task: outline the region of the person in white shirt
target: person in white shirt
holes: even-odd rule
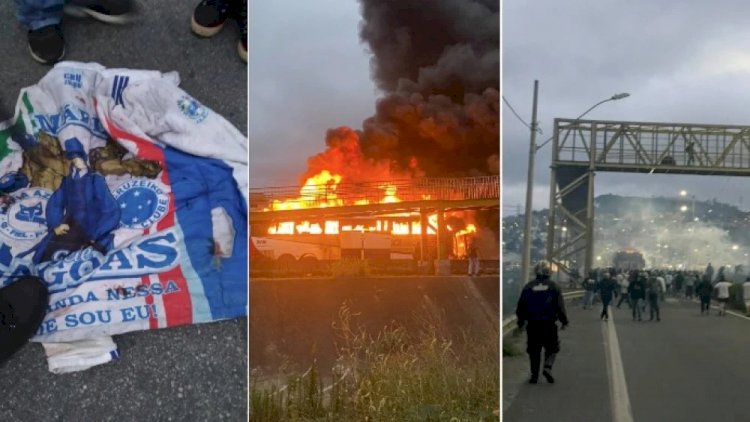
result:
[[[674,278],[672,274],[671,273],[667,273],[665,276],[666,285],[667,289],[666,291],[668,292],[672,292],[673,290],[673,280]]]
[[[665,279],[661,275],[657,275],[656,279],[658,282],[660,286],[661,290],[659,293],[659,300],[663,302],[665,293],[667,291]]]
[[[746,315],[750,317],[750,277],[747,277],[746,281],[742,284],[743,294],[743,299],[745,303],[746,311]]]
[[[632,305],[629,298],[628,291],[629,281],[627,277],[621,273],[617,275],[617,281],[620,288],[620,298],[616,306],[619,309],[623,301],[627,301],[626,302],[631,310],[632,309]]]
[[[719,281],[714,287],[717,291],[717,297],[719,304],[719,315],[724,316],[726,315],[726,305],[729,300],[729,289],[732,284],[727,281]]]

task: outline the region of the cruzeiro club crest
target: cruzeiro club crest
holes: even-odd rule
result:
[[[132,229],[146,229],[162,219],[167,214],[169,203],[169,198],[167,193],[158,184],[151,180],[147,179],[133,179],[122,184],[115,190],[114,195],[120,207],[121,215],[121,226]]]
[[[52,193],[46,189],[36,187],[18,190],[9,195],[8,200],[0,208],[0,233],[12,239],[19,240],[31,240],[39,238],[45,235],[48,231],[46,223],[45,212],[46,204]]]
[[[196,100],[188,96],[183,96],[177,102],[178,106],[184,115],[198,123],[202,122],[208,115],[208,109]]]

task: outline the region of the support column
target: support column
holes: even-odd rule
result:
[[[435,267],[437,275],[450,275],[450,262],[447,258],[447,251],[445,245],[447,238],[447,233],[444,218],[444,210],[438,208],[437,213],[437,225],[436,229],[437,237],[437,258]]]
[[[585,255],[585,263],[583,276],[588,278],[588,275],[592,269],[594,264],[594,210],[594,172],[590,171],[589,175],[587,195],[586,214]]]
[[[437,213],[437,259],[442,260],[446,258],[445,249],[444,245],[446,237],[444,219],[444,214],[442,210],[438,210]]]
[[[428,215],[426,209],[420,209],[420,226],[421,230],[420,235],[420,253],[419,268],[421,273],[426,273],[429,266],[428,264],[429,260],[428,253]]]
[[[594,189],[597,149],[597,130],[596,125],[592,124],[589,145],[589,169],[586,214],[586,251],[585,272],[583,276],[587,278],[594,265],[594,237],[595,233],[594,220]]]

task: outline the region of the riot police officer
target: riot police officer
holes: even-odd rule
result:
[[[562,323],[561,329],[565,329],[569,322],[566,314],[563,296],[558,286],[550,280],[550,268],[548,262],[542,261],[535,266],[536,278],[528,283],[523,289],[516,308],[517,323],[520,330],[526,325],[527,337],[527,351],[530,360],[531,374],[530,383],[537,383],[538,379],[542,347],[545,351],[544,368],[542,374],[550,384],[555,382],[551,374],[552,367],[556,356],[560,349],[558,334],[557,319]]]

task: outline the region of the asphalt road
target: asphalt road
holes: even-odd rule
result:
[[[750,320],[734,316],[718,317],[715,310],[710,316],[701,316],[698,304],[671,300],[662,307],[662,322],[634,322],[628,309],[615,310],[614,325],[618,339],[624,377],[610,376],[605,349],[607,328],[598,319],[598,310],[586,311],[570,306],[571,328],[562,333],[562,351],[554,370],[558,382],[551,386],[542,380],[536,385],[525,384],[528,374],[526,355],[504,359],[504,387],[505,391],[504,421],[612,421],[612,381],[620,382],[624,378],[632,419],[639,422],[724,420],[737,421],[750,419],[750,403],[747,399],[747,389],[750,384],[750,368],[745,362],[750,347]],[[618,395],[619,403],[623,403],[622,396]]]
[[[247,420],[247,318],[228,321],[148,332],[131,333],[115,337],[121,352],[120,360],[79,373],[56,375],[49,372],[41,345],[31,343],[0,367],[1,388],[0,419],[25,421],[48,420],[171,420],[180,421],[203,420]],[[67,60],[99,63],[105,66],[178,71],[182,79],[181,87],[201,102],[231,121],[241,131],[247,134],[247,66],[238,57],[235,49],[240,32],[231,24],[213,39],[201,39],[191,34],[190,17],[197,0],[139,0],[139,20],[126,26],[111,26],[91,20],[64,19],[63,26],[67,41]],[[33,61],[27,51],[26,30],[16,23],[14,2],[4,0],[0,5],[0,40],[0,55],[4,60],[4,66],[0,67],[0,110],[12,111],[20,88],[36,83],[50,68]],[[10,117],[0,115],[0,120]]]

